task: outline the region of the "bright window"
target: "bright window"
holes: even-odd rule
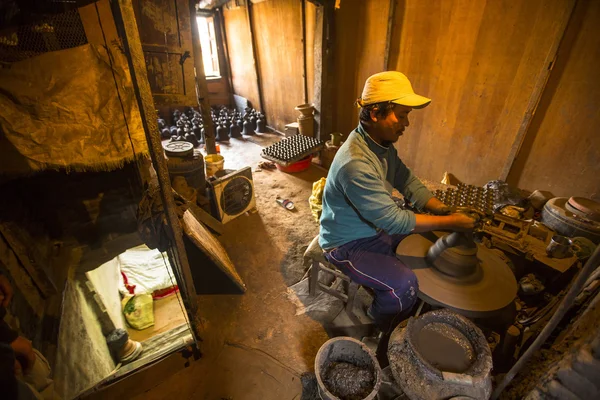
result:
[[[208,77],[220,77],[219,61],[217,47],[213,17],[208,17],[198,16],[197,21],[199,30],[205,74]]]

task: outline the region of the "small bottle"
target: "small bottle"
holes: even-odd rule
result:
[[[220,154],[220,146],[219,144],[215,144],[216,152],[218,154]]]

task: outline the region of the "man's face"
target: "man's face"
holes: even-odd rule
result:
[[[404,131],[409,125],[408,115],[411,111],[412,107],[400,105],[395,105],[394,109],[383,119],[379,118],[376,120],[377,129],[380,139],[385,143],[395,143],[402,135]]]

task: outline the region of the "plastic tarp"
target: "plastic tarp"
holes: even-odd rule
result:
[[[119,168],[127,161],[148,153],[148,148],[138,109],[128,68],[121,53],[110,57],[104,47],[89,45],[47,53],[0,68],[0,174],[26,174],[47,168],[83,171],[108,170]]]

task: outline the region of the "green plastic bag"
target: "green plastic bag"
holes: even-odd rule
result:
[[[123,314],[128,324],[133,328],[138,330],[142,330],[154,325],[153,302],[152,294],[138,294],[131,296],[127,296],[122,299]]]

